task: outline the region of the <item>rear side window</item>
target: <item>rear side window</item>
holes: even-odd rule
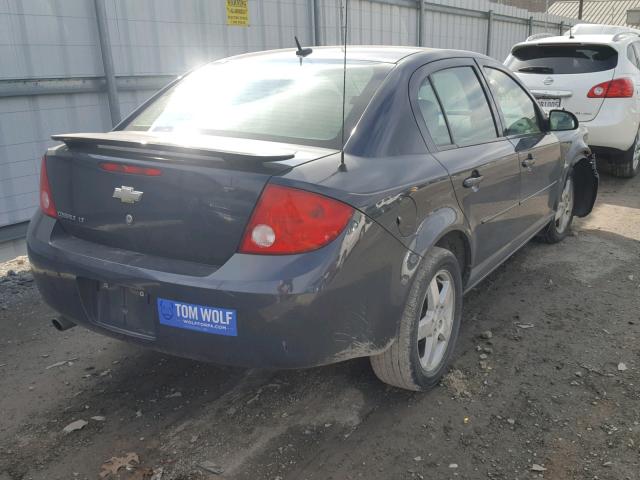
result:
[[[616,50],[606,45],[550,44],[552,45],[527,45],[518,47],[513,50],[511,59],[507,65],[511,70],[522,73],[543,74],[578,74],[610,70],[616,68],[618,61],[618,54]]]
[[[449,145],[452,143],[446,123],[443,112],[438,101],[429,79],[426,79],[419,89],[418,96],[418,104],[419,110],[424,120],[428,130],[432,138],[436,145],[441,146]]]
[[[459,145],[464,144],[476,144],[490,141],[497,138],[497,133],[492,113],[489,106],[483,89],[472,67],[456,67],[435,72],[431,77],[435,90],[442,103],[443,109],[455,143]]]
[[[635,65],[640,69],[640,42],[633,42],[633,43],[629,45],[633,50],[635,54],[636,61]]]
[[[630,43],[627,48],[627,56],[629,60],[636,68],[640,68],[640,65],[634,49],[632,45]]]

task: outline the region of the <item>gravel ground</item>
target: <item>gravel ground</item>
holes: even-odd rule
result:
[[[9,304],[24,296],[33,296],[33,278],[30,272],[30,268],[27,256],[22,256],[4,263],[0,263],[0,310],[8,310]]]
[[[48,326],[53,314],[40,300],[23,257],[0,267],[0,480],[109,478],[171,480],[204,479],[602,479],[640,479],[640,179],[624,181],[604,177],[596,212],[585,221],[576,222],[574,235],[555,247],[531,242],[465,298],[464,322],[454,366],[442,385],[424,395],[396,390],[377,382],[364,358],[318,369],[277,372],[220,367],[166,356],[112,340],[78,327],[61,333]]]

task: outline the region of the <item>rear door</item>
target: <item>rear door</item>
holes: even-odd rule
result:
[[[419,69],[413,76],[411,82],[411,93],[414,110],[420,127],[439,161],[449,172],[457,198],[474,234],[474,262],[477,267],[494,257],[500,257],[500,253],[519,233],[517,225],[520,180],[518,158],[512,143],[498,134],[497,114],[488,100],[483,80],[473,59],[453,59],[435,62]]]
[[[554,210],[558,184],[562,175],[563,165],[560,144],[557,137],[546,130],[541,113],[531,96],[512,76],[507,70],[493,65],[483,64],[483,70],[500,114],[504,128],[504,134],[513,144],[519,159],[521,176],[520,217],[524,228],[535,228],[540,222],[544,222]]]
[[[613,79],[618,61],[618,51],[612,47],[602,44],[572,43],[567,42],[558,44],[546,43],[517,45],[505,63],[514,72],[533,93],[543,109],[547,110],[563,108],[573,112],[581,122],[593,120],[598,113],[603,103],[603,98],[588,98],[588,94],[592,87]]]

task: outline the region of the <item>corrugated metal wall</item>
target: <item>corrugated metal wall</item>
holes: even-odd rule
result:
[[[116,77],[139,77],[178,74],[206,61],[244,52],[292,46],[294,34],[305,44],[311,44],[314,37],[314,12],[312,0],[249,0],[250,27],[226,26],[225,0],[104,0]],[[10,80],[92,78],[104,76],[93,0],[0,0],[0,88]],[[50,134],[74,131],[107,131],[112,126],[105,92],[42,95],[0,96],[0,227],[28,220],[38,203],[38,169],[41,155],[51,143]],[[531,15],[527,11],[480,0],[435,0],[425,3],[423,42],[425,46],[486,51],[488,23],[486,11],[493,10],[496,16],[492,23],[491,55],[503,60],[513,43],[524,40],[529,32],[527,21]],[[420,35],[418,2],[411,0],[350,0],[350,44],[379,44],[418,45]],[[318,0],[317,36],[320,44],[341,43],[341,0]],[[119,92],[119,102],[123,116],[151,95],[152,89]],[[532,13],[534,20],[559,23],[561,18]],[[533,33],[546,29],[534,23]]]
[[[418,45],[418,21],[417,10],[408,6],[395,5],[363,0],[350,0],[349,5],[349,36],[348,40],[350,44]],[[341,6],[342,2],[338,0],[325,0],[319,2],[321,6],[319,18],[320,34],[320,42],[325,45],[341,44],[343,40],[340,24],[343,24]],[[408,5],[411,2],[402,2]]]

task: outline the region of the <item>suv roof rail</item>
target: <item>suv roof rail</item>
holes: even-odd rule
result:
[[[556,35],[549,33],[538,33],[530,36],[525,40],[527,41],[531,41],[556,36]]]
[[[640,34],[636,32],[631,31],[627,31],[625,32],[621,32],[614,35],[612,39],[613,42],[616,42],[627,36],[640,36]]]

